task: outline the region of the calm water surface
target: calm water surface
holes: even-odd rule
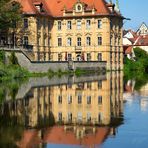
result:
[[[1,84],[0,93],[1,100],[0,105],[0,148],[11,148],[15,147],[26,148],[133,148],[148,148],[148,84],[144,85],[138,92],[134,88],[136,82],[131,80],[124,82],[122,72],[114,72],[101,75],[75,77],[75,76],[48,79],[47,77],[41,78],[32,78],[28,81],[23,83],[16,82],[11,85],[5,85]]]

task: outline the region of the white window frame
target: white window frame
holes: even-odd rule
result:
[[[77,20],[77,29],[80,30],[82,26],[82,21],[81,20]]]
[[[90,29],[91,27],[91,20],[86,20],[86,29]]]
[[[102,53],[98,53],[98,61],[102,61]]]
[[[24,45],[28,45],[29,41],[28,43],[28,36],[24,36],[23,39],[23,43]]]
[[[71,46],[72,44],[72,39],[73,38],[69,37],[67,39],[67,46]]]
[[[56,23],[58,24],[57,28],[59,31],[62,30],[62,23],[63,22],[59,21]]]
[[[58,37],[58,47],[61,47],[62,45],[62,38],[60,37]]]
[[[87,46],[91,46],[91,37],[87,36],[86,39],[86,44]]]
[[[77,46],[80,47],[82,46],[81,41],[82,41],[81,37],[78,37],[77,40]]]
[[[67,21],[67,29],[70,30],[72,29],[72,22],[71,21]]]
[[[98,46],[102,45],[102,36],[98,36]]]
[[[102,20],[99,19],[97,23],[97,28],[100,29],[102,28]]]

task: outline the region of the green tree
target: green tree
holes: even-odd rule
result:
[[[6,30],[10,28],[14,28],[15,27],[17,22],[21,19],[21,5],[17,2],[13,2],[10,0],[0,0],[0,31]]]

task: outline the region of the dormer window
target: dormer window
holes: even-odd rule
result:
[[[81,6],[79,4],[77,7],[78,11],[81,11]]]
[[[43,5],[44,4],[40,3],[37,2],[33,4],[35,5],[35,6],[39,12],[44,12]]]
[[[82,4],[77,4],[76,7],[76,12],[82,12],[83,7]]]

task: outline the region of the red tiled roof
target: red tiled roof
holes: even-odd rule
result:
[[[85,136],[81,139],[77,139],[74,133],[75,132],[70,131],[66,132],[64,131],[64,127],[60,127],[57,126],[53,127],[52,128],[47,130],[45,134],[43,142],[44,141],[46,143],[64,144],[73,145],[80,145],[78,144],[87,145],[91,145],[98,144],[98,145],[102,143],[106,138],[110,131],[111,130],[107,127],[101,127],[97,128],[97,130],[95,134],[89,134]]]
[[[125,30],[123,31],[123,35],[125,35],[130,32],[133,36],[134,38],[134,39],[138,37],[138,35],[136,34],[137,33],[132,30],[130,28],[129,30]]]
[[[148,46],[148,35],[144,35],[146,36],[139,36],[139,38],[137,40],[135,45],[138,46]]]
[[[127,54],[131,54],[132,52],[133,46],[123,46],[124,53]]]
[[[63,16],[63,9],[65,6],[66,10],[71,10],[73,7],[77,2],[77,0],[18,0],[21,4],[23,8],[22,9],[25,14],[34,14],[39,13],[35,7],[34,4],[37,3],[42,3],[45,10],[46,14],[51,15],[54,17],[58,17]],[[108,7],[108,3],[104,0],[81,0],[79,1],[85,4],[88,11],[93,6],[95,8],[97,16],[98,15],[107,15],[111,14],[111,13]],[[113,13],[116,15],[117,15],[117,13]]]
[[[74,145],[80,145],[90,146],[95,144],[99,145],[103,143],[103,142],[107,137],[110,133],[111,129],[108,127],[100,127],[96,128],[96,130],[95,134],[93,133],[91,133],[84,135],[84,137],[80,139],[76,139],[78,138],[76,137],[74,131],[66,131],[64,130],[64,126],[56,126],[49,128],[44,132],[42,137],[39,136],[39,133],[40,131],[34,129],[30,130],[24,130],[21,140],[16,142],[17,146],[21,148],[29,148],[39,144],[40,143],[52,143],[57,144]]]
[[[34,146],[35,145],[39,145],[37,144],[41,143],[41,140],[38,136],[38,131],[36,130],[25,130],[22,136],[22,139],[20,141],[16,142],[17,146],[20,148],[30,148]]]

